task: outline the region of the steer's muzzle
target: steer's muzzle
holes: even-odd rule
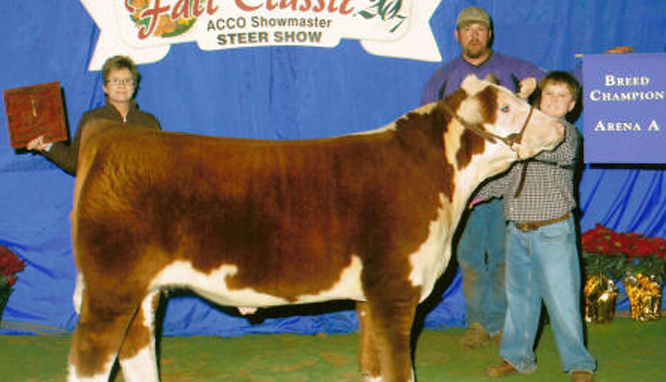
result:
[[[514,147],[515,151],[518,153],[519,159],[526,159],[534,156],[540,152],[554,149],[561,143],[565,136],[565,126],[561,120],[549,117],[541,112],[539,117],[534,119],[527,127],[522,138],[521,142]]]

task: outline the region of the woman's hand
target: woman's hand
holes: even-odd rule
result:
[[[47,151],[51,148],[51,143],[48,143],[44,141],[44,135],[40,135],[29,142],[26,147],[27,150],[36,151],[34,150],[43,151]]]

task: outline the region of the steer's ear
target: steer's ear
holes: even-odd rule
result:
[[[465,90],[468,94],[472,95],[477,93],[486,87],[487,83],[478,79],[475,75],[469,75],[462,81],[461,88]]]
[[[496,75],[492,74],[488,74],[485,79],[487,81],[494,84],[499,85],[499,80]]]
[[[463,82],[461,83],[461,87],[462,87],[462,83],[463,83],[464,83],[468,80],[472,81],[476,81],[480,80],[478,78],[475,74],[468,74],[463,80]]]

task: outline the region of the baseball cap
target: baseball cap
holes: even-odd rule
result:
[[[485,25],[490,28],[490,18],[486,11],[479,7],[474,6],[470,6],[462,10],[459,14],[456,21],[456,27],[460,27],[472,23],[480,23]]]

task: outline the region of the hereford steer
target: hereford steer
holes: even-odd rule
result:
[[[381,129],[326,139],[282,141],[219,138],[113,126],[114,122],[94,121],[83,131],[72,216],[75,260],[79,271],[76,302],[81,316],[72,340],[69,358],[69,381],[107,381],[117,358],[128,382],[155,382],[159,380],[155,349],[154,312],[162,289],[187,288],[216,303],[227,306],[255,308],[343,299],[356,300],[361,332],[359,354],[360,372],[367,381],[402,382],[415,380],[410,353],[410,333],[417,305],[427,297],[450,260],[452,236],[473,191],[484,179],[508,169],[513,162],[553,148],[564,138],[562,125],[513,95],[509,90],[471,76],[448,99],[416,109]]]

